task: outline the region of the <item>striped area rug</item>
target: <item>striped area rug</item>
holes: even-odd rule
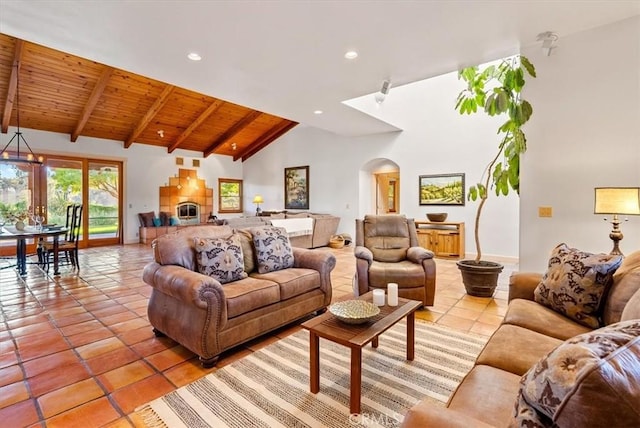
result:
[[[464,376],[469,371],[487,339],[481,336],[461,333],[443,326],[416,320],[416,344],[414,361],[406,361],[406,324],[400,322],[382,335],[377,350],[368,345],[363,351],[362,382],[362,407],[360,415],[349,415],[350,352],[347,348],[324,339],[320,340],[320,392],[316,394],[309,393],[309,333],[303,330],[294,334],[141,407],[137,412],[148,427],[240,427],[311,427],[398,426],[409,408],[419,400],[426,399],[443,405]]]

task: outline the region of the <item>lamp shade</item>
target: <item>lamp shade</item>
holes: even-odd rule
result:
[[[260,195],[256,195],[255,197],[254,195],[253,203],[258,204],[263,203],[264,201],[263,197]]]
[[[640,215],[640,187],[602,187],[600,188],[595,188],[595,193],[594,214],[613,214],[636,215]]]

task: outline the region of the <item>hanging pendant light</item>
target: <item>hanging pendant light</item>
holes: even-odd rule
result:
[[[14,163],[36,165],[42,165],[44,160],[43,156],[36,156],[24,138],[20,128],[19,88],[20,90],[19,79],[20,69],[19,62],[15,65],[16,69],[16,106],[17,126],[17,130],[14,135],[4,147],[0,153],[0,161],[6,163]],[[15,141],[16,148],[15,154],[10,153],[7,149]],[[21,143],[23,143],[26,148],[26,150],[21,151]]]

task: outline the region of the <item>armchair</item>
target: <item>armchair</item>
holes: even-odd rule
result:
[[[356,258],[356,277],[353,284],[355,297],[364,294],[374,289],[386,289],[388,283],[398,283],[398,296],[409,299],[422,301],[424,306],[432,306],[434,302],[435,288],[436,266],[433,258],[434,254],[418,245],[417,235],[413,219],[408,219],[403,215],[366,215],[364,220],[356,219],[356,236],[354,253]]]

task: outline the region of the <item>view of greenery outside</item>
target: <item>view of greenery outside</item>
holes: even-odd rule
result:
[[[462,203],[464,197],[462,187],[462,183],[458,181],[458,182],[451,183],[445,186],[429,185],[423,185],[420,189],[421,194],[420,196],[420,200],[438,201],[450,203]]]
[[[0,223],[10,223],[15,221],[15,217],[18,216],[26,218],[26,214],[29,207],[28,202],[30,198],[28,187],[29,178],[28,173],[22,170],[15,165],[9,164],[0,164]]]
[[[115,235],[118,229],[118,200],[117,185],[118,175],[117,171],[89,170],[89,205],[88,210],[84,210],[83,217],[88,215],[89,220],[89,235],[100,234],[108,234]],[[66,208],[70,203],[82,203],[81,189],[82,175],[81,170],[74,168],[56,168],[50,170],[48,177],[48,223],[64,224],[66,220]]]
[[[220,179],[219,182],[220,201],[219,212],[241,212],[242,210],[241,202],[242,196],[242,180],[228,180]]]

